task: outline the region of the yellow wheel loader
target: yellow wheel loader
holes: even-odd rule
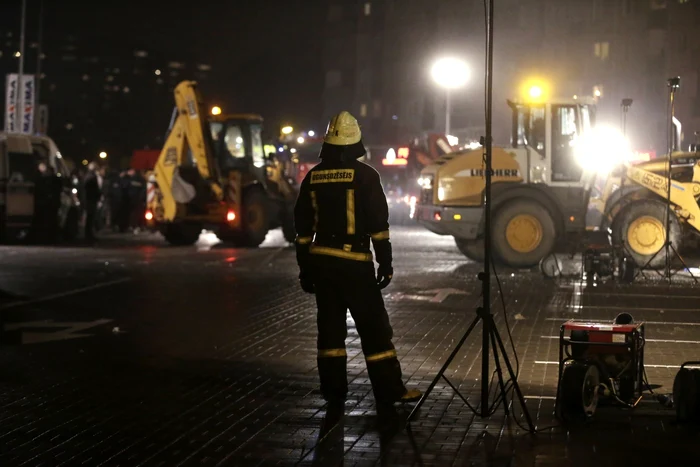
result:
[[[148,183],[146,220],[149,226],[160,231],[169,243],[176,245],[195,244],[203,228],[213,230],[221,240],[240,246],[257,246],[262,243],[270,229],[282,227],[285,238],[290,242],[294,240],[293,207],[297,194],[294,181],[285,174],[281,163],[274,158],[274,154],[265,155],[262,137],[262,120],[260,116],[247,114],[207,116],[195,81],[182,81],[174,90],[176,105],[167,138]]]
[[[587,230],[607,229],[614,245],[621,246],[641,266],[653,258],[651,266],[665,264],[664,252],[658,253],[667,241],[665,223],[667,178],[665,174],[667,163],[655,161],[634,165],[623,163],[607,175],[616,160],[620,160],[622,149],[606,140],[596,140],[594,129],[595,106],[592,100],[581,98],[537,103],[522,101],[508,101],[513,117],[511,146],[493,148],[492,228],[494,260],[513,267],[532,267],[560,247],[571,244],[572,236],[580,236]],[[483,148],[446,154],[423,170],[418,181],[422,188],[415,216],[424,227],[438,234],[453,236],[460,251],[467,257],[476,261],[483,261],[483,201],[484,179]],[[681,246],[684,233],[697,233],[700,229],[700,211],[697,200],[700,195],[700,154],[676,153],[672,154],[671,217],[670,239],[677,249]],[[594,193],[594,184],[600,172],[608,176],[602,193]],[[591,207],[602,215],[602,221],[587,223]]]

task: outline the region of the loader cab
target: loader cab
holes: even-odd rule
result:
[[[507,101],[512,110],[512,126],[511,145],[516,151],[521,167],[527,167],[527,183],[544,183],[549,185],[576,186],[585,183],[584,171],[577,157],[581,142],[591,131],[595,116],[595,107],[593,102],[585,99],[562,99],[551,102],[539,102]]]
[[[213,151],[221,170],[225,173],[232,170],[263,172],[265,164],[265,153],[262,134],[263,126],[263,120],[261,116],[250,114],[234,114],[232,115],[220,115],[211,117],[209,122],[212,137]]]

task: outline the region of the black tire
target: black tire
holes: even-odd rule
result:
[[[646,199],[633,202],[620,211],[613,222],[612,242],[614,246],[624,246],[623,251],[640,267],[646,266],[656,268],[664,266],[666,261],[666,252],[664,247],[666,226],[666,205],[660,201]],[[678,217],[671,211],[670,241],[677,250],[681,248],[682,234]]]
[[[460,239],[454,236],[456,246],[463,255],[469,259],[477,262],[482,263],[485,257],[484,252],[484,238],[479,238],[471,240]]]
[[[559,388],[560,392],[559,396],[560,412],[561,417],[566,420],[573,420],[584,419],[593,415],[597,407],[598,401],[598,387],[600,383],[600,376],[598,368],[594,365],[590,365],[579,363],[570,363],[565,366]]]
[[[508,266],[521,268],[537,266],[541,260],[552,253],[556,240],[556,227],[553,217],[547,209],[534,200],[519,200],[508,203],[495,213],[493,223],[493,248],[498,260]],[[520,242],[520,246],[512,245],[509,241],[508,229],[518,229],[511,222],[517,223],[522,222],[532,230],[531,234],[520,240],[515,232],[514,239]]]
[[[265,239],[269,229],[269,209],[267,197],[260,190],[254,189],[244,193],[243,200],[242,222],[243,230],[241,239],[243,246],[250,247],[258,247]]]
[[[673,404],[675,409],[678,422],[689,422],[696,419],[699,409],[698,404],[700,388],[692,370],[685,368],[681,368],[674,379],[673,388]]]
[[[165,226],[162,232],[167,242],[175,246],[186,246],[193,245],[198,240],[202,230],[201,224],[187,224],[183,223],[181,224],[170,224]]]

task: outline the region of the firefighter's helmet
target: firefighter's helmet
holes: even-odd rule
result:
[[[341,111],[340,113],[331,118],[325,135],[324,142],[334,145],[345,146],[355,144],[361,141],[361,131],[357,121],[348,111]]]

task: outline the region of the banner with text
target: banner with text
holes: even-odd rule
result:
[[[35,103],[35,80],[34,75],[23,75],[22,84],[22,90],[19,89],[19,74],[8,74],[6,81],[5,127],[5,131],[10,132],[18,132],[28,134],[34,133]],[[21,115],[20,128],[17,127],[17,117],[18,111]],[[20,103],[20,92],[23,96],[23,101]],[[19,107],[23,104],[21,109]]]

